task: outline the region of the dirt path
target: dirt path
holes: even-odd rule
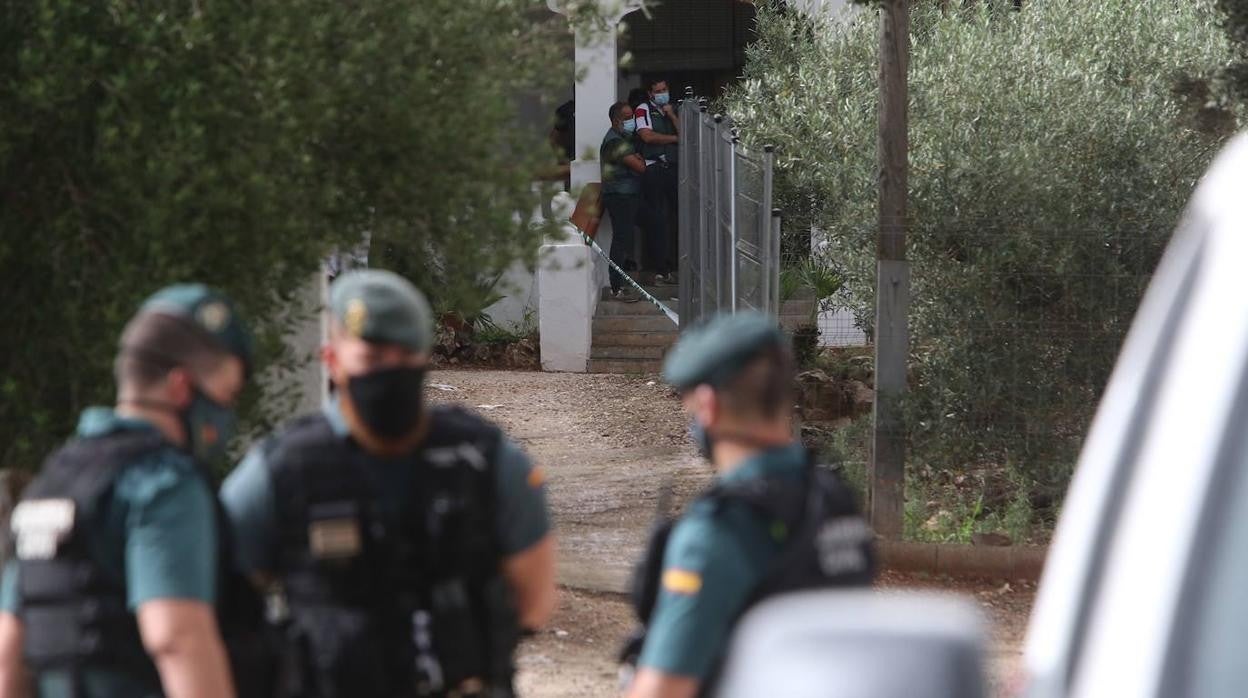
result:
[[[662,384],[648,377],[491,371],[438,371],[431,376],[433,400],[464,403],[497,423],[521,443],[547,475],[549,500],[560,541],[560,582],[565,587],[551,628],[522,647],[518,685],[522,695],[533,698],[580,698],[617,695],[615,652],[635,621],[620,591],[642,548],[660,488],[671,486],[676,506],[682,504],[709,480],[710,473],[689,444],[678,402]],[[973,595],[994,623],[991,659],[994,679],[1007,675],[1015,664],[1034,590],[1024,587],[960,583],[886,574],[880,584],[888,588],[938,588]]]
[[[671,484],[677,506],[709,481],[710,469],[700,464],[686,437],[686,428],[677,402],[667,388],[653,380],[628,376],[486,371],[438,371],[433,378],[433,398],[464,403],[502,426],[519,441],[547,475],[548,491],[560,538],[560,579],[564,584],[601,591],[624,592],[623,582],[642,549],[660,488]]]

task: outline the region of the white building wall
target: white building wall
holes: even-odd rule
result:
[[[837,14],[849,11],[856,11],[858,8],[850,3],[849,0],[792,0],[794,6],[801,11],[811,14]]]

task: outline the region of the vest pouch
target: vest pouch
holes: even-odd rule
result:
[[[18,577],[22,599],[25,605],[36,605],[44,603],[55,603],[77,598],[90,586],[94,576],[90,563],[65,560],[31,561],[22,561]]]
[[[25,628],[23,648],[27,659],[36,668],[45,668],[58,666],[77,658],[82,653],[80,648],[85,645],[98,646],[98,632],[84,633],[79,623],[79,612],[76,606],[53,606],[28,609],[23,618]]]
[[[342,607],[322,606],[293,607],[285,643],[294,667],[283,682],[295,686],[300,690],[282,694],[290,698],[345,698],[349,696],[394,696],[396,689],[390,678],[391,666],[385,659],[395,654],[394,639],[374,626],[367,611]]]
[[[466,587],[462,579],[454,578],[435,585],[431,591],[431,625],[433,642],[444,677],[445,686],[455,687],[467,680],[474,679],[489,681],[488,667],[484,664],[485,646],[478,620],[474,615]]]
[[[277,629],[267,626],[254,628],[222,628],[222,633],[238,698],[272,698],[278,679],[278,672],[282,667],[279,649],[280,645]]]
[[[484,585],[485,606],[488,612],[490,677],[496,691],[494,695],[511,695],[514,670],[513,656],[521,638],[521,631],[510,588],[502,576],[495,576]]]
[[[52,666],[89,656],[101,658],[114,657],[122,659],[119,648],[123,646],[139,646],[137,625],[120,598],[88,594],[95,576],[89,564],[60,560],[45,561],[24,561],[19,578],[23,603],[21,612],[25,628],[24,653],[34,667]]]

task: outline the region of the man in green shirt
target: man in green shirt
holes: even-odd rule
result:
[[[83,413],[75,437],[48,459],[11,517],[17,557],[5,567],[0,592],[0,696],[24,696],[27,669],[33,673],[39,696],[142,698],[166,695],[173,698],[234,696],[235,689],[216,611],[222,595],[222,559],[214,498],[204,463],[221,455],[234,424],[233,406],[244,383],[251,356],[251,337],[226,297],[199,284],[168,287],[151,297],[124,329],[115,365],[118,392],[115,408],[92,407]]]
[[[692,436],[717,473],[713,487],[689,505],[666,538],[655,537],[662,550],[651,549],[658,566],[639,575],[647,584],[635,595],[639,608],[646,630],[629,698],[688,698],[709,693],[737,618],[752,604],[765,597],[796,590],[870,583],[873,564],[870,531],[859,516],[852,497],[833,472],[813,465],[804,447],[794,438],[793,403],[794,362],[788,343],[772,318],[753,312],[715,317],[705,326],[687,331],[667,360],[663,375],[679,392],[692,419]]]
[[[608,109],[611,125],[600,147],[603,201],[612,223],[611,260],[622,269],[637,268],[633,260],[635,227],[640,224],[649,239],[653,234],[655,214],[642,198],[642,178],[646,170],[645,162],[637,150],[635,140],[635,122],[632,108],[625,102],[617,102]],[[623,287],[623,276],[613,268],[609,271],[612,297],[627,302],[635,302],[641,299],[634,289]]]

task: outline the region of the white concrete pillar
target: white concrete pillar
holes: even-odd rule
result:
[[[575,86],[576,126],[575,160],[572,164],[571,183],[574,191],[587,183],[600,181],[599,146],[610,124],[607,112],[609,106],[617,100],[618,62],[617,32],[619,23],[625,15],[642,8],[642,0],[597,0],[599,18],[595,20],[579,20],[575,30],[575,57],[577,81]],[[548,0],[549,9],[557,13],[566,14],[569,2],[565,0]],[[576,4],[581,5],[593,4],[593,0],[587,0]]]
[[[571,224],[564,222],[562,234],[547,240],[540,250],[537,274],[538,294],[538,315],[542,369],[548,371],[587,372],[591,343],[592,323],[597,301],[597,286],[593,283],[594,253],[582,240]],[[551,203],[553,219],[567,221],[576,202],[568,193],[559,192]]]

